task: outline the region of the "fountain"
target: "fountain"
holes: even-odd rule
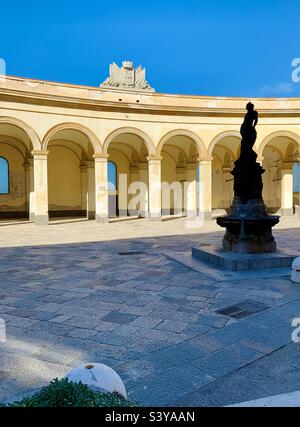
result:
[[[243,253],[265,253],[276,252],[276,243],[272,233],[272,227],[279,223],[280,217],[278,216],[269,215],[262,196],[263,187],[262,176],[265,171],[257,160],[257,154],[252,150],[257,138],[256,126],[258,122],[258,114],[254,109],[254,105],[250,102],[247,106],[247,112],[244,122],[241,127],[241,153],[239,158],[235,163],[235,167],[231,173],[234,177],[234,199],[228,215],[217,218],[217,224],[227,229],[223,241],[223,250],[230,252]]]

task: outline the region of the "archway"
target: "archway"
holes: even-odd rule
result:
[[[284,216],[293,215],[296,206],[299,206],[299,176],[298,172],[299,158],[299,143],[294,138],[287,135],[283,132],[281,136],[279,132],[270,136],[267,140],[263,142],[262,156],[263,160],[262,164],[265,171],[263,178],[264,187],[263,196],[266,204],[270,213],[279,213]]]
[[[159,151],[162,157],[162,215],[181,215],[196,216],[199,204],[199,198],[197,182],[199,161],[198,161],[201,150],[200,144],[197,136],[193,137],[185,132],[174,132],[164,137],[160,144]]]
[[[115,131],[104,144],[104,150],[109,155],[108,170],[108,175],[111,175],[115,185],[109,184],[109,187],[114,187],[109,189],[109,216],[112,217],[118,216],[125,217],[129,215],[134,216],[143,217],[148,216],[148,171],[149,141],[147,137],[143,138],[143,134],[137,134],[134,130],[124,129]]]
[[[0,187],[0,219],[29,219],[30,206],[33,211],[34,195],[34,182],[33,161],[31,153],[33,149],[40,149],[38,138],[32,129],[27,125],[14,119],[0,117],[0,178],[1,182]],[[30,134],[34,140],[31,139]]]
[[[71,127],[67,124],[59,127],[54,131],[50,131],[44,141],[44,148],[49,151],[48,160],[48,192],[49,218],[68,217],[88,217],[91,219],[95,218],[95,174],[93,154],[94,154],[94,148],[89,136],[83,130]]]
[[[116,163],[109,161],[108,164],[108,186],[109,208],[109,217],[111,218],[118,217],[119,213],[118,200],[118,169]]]
[[[240,144],[241,138],[235,134],[226,134],[220,136],[215,142],[213,146],[211,147],[213,160],[212,169],[212,206],[213,210],[223,210],[228,211],[232,203],[234,193],[233,190],[233,186],[234,182],[231,173],[234,167],[234,162],[238,159],[240,151]]]

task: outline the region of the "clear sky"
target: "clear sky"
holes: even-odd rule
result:
[[[7,74],[56,81],[97,86],[107,77],[109,64],[114,61],[120,65],[123,59],[132,59],[136,65],[143,64],[147,69],[147,80],[159,92],[230,96],[300,96],[300,83],[294,84],[291,79],[293,57],[300,57],[300,0],[218,0],[116,0],[112,1],[90,0],[55,0],[44,2],[34,0],[27,2],[17,0],[8,2],[1,2],[0,57],[5,59]]]

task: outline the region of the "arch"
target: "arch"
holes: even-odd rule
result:
[[[167,142],[167,141],[173,137],[178,136],[185,136],[193,140],[196,144],[198,151],[199,155],[206,155],[206,148],[204,143],[200,137],[195,133],[192,131],[185,129],[177,129],[179,130],[174,130],[169,132],[162,137],[159,143],[157,150],[157,156],[161,156],[162,151],[163,147]]]
[[[10,186],[9,181],[10,183],[9,174],[9,163],[7,159],[5,157],[1,156],[0,157],[0,195],[6,195],[10,193]]]
[[[55,126],[49,130],[43,138],[42,147],[43,150],[47,150],[47,149],[49,142],[54,135],[60,131],[67,130],[76,130],[83,134],[88,138],[92,145],[94,150],[94,153],[101,153],[102,147],[100,142],[97,136],[88,128],[83,125],[77,123],[73,123],[71,122],[69,123],[62,123]]]
[[[139,136],[145,142],[148,152],[149,156],[154,155],[155,153],[155,146],[151,138],[145,132],[140,129],[133,127],[123,127],[115,130],[109,134],[105,140],[103,148],[103,152],[104,154],[108,154],[108,150],[109,146],[117,136],[124,134],[133,134]]]
[[[214,147],[223,139],[227,137],[235,137],[241,140],[241,136],[239,131],[231,130],[227,131],[224,131],[219,134],[213,138],[209,145],[208,152],[208,156],[211,157],[213,152]]]
[[[298,145],[300,149],[300,135],[297,134],[291,131],[287,131],[283,130],[284,131],[277,131],[270,134],[266,137],[263,140],[260,144],[258,150],[258,155],[261,159],[263,156],[263,152],[268,143],[269,143],[274,139],[278,137],[285,137],[292,140],[298,144]]]
[[[33,147],[33,149],[38,151],[41,150],[41,143],[40,139],[37,134],[29,125],[22,121],[18,119],[8,116],[0,116],[0,123],[5,124],[13,125],[24,131],[28,137]]]

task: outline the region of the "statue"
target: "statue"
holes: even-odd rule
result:
[[[246,107],[248,111],[246,115],[240,131],[242,137],[241,152],[241,156],[246,156],[247,158],[247,153],[252,149],[256,141],[257,137],[256,127],[258,123],[258,113],[254,109],[254,104],[248,103]]]
[[[257,134],[256,127],[258,123],[258,113],[254,110],[254,106],[251,102],[246,105],[247,111],[240,131],[242,136],[240,157],[236,163],[235,161],[235,167],[231,174],[235,177],[234,183],[235,182],[234,186],[235,196],[240,198],[242,203],[246,204],[248,200],[255,200],[262,199],[262,192],[263,188],[262,177],[263,173],[265,172],[260,164],[256,163],[257,155],[253,149],[255,143],[257,138]]]
[[[257,253],[276,252],[276,243],[272,234],[272,229],[279,221],[279,217],[269,215],[263,200],[263,183],[262,176],[265,171],[259,162],[257,162],[257,155],[253,149],[257,136],[256,127],[258,123],[258,114],[251,102],[246,105],[247,111],[241,129],[241,136],[242,136],[240,157],[235,163],[235,167],[231,173],[234,177],[234,199],[231,207],[229,211],[229,215],[217,218],[218,225],[226,228],[226,233],[223,240],[223,250],[231,252],[244,253]]]

